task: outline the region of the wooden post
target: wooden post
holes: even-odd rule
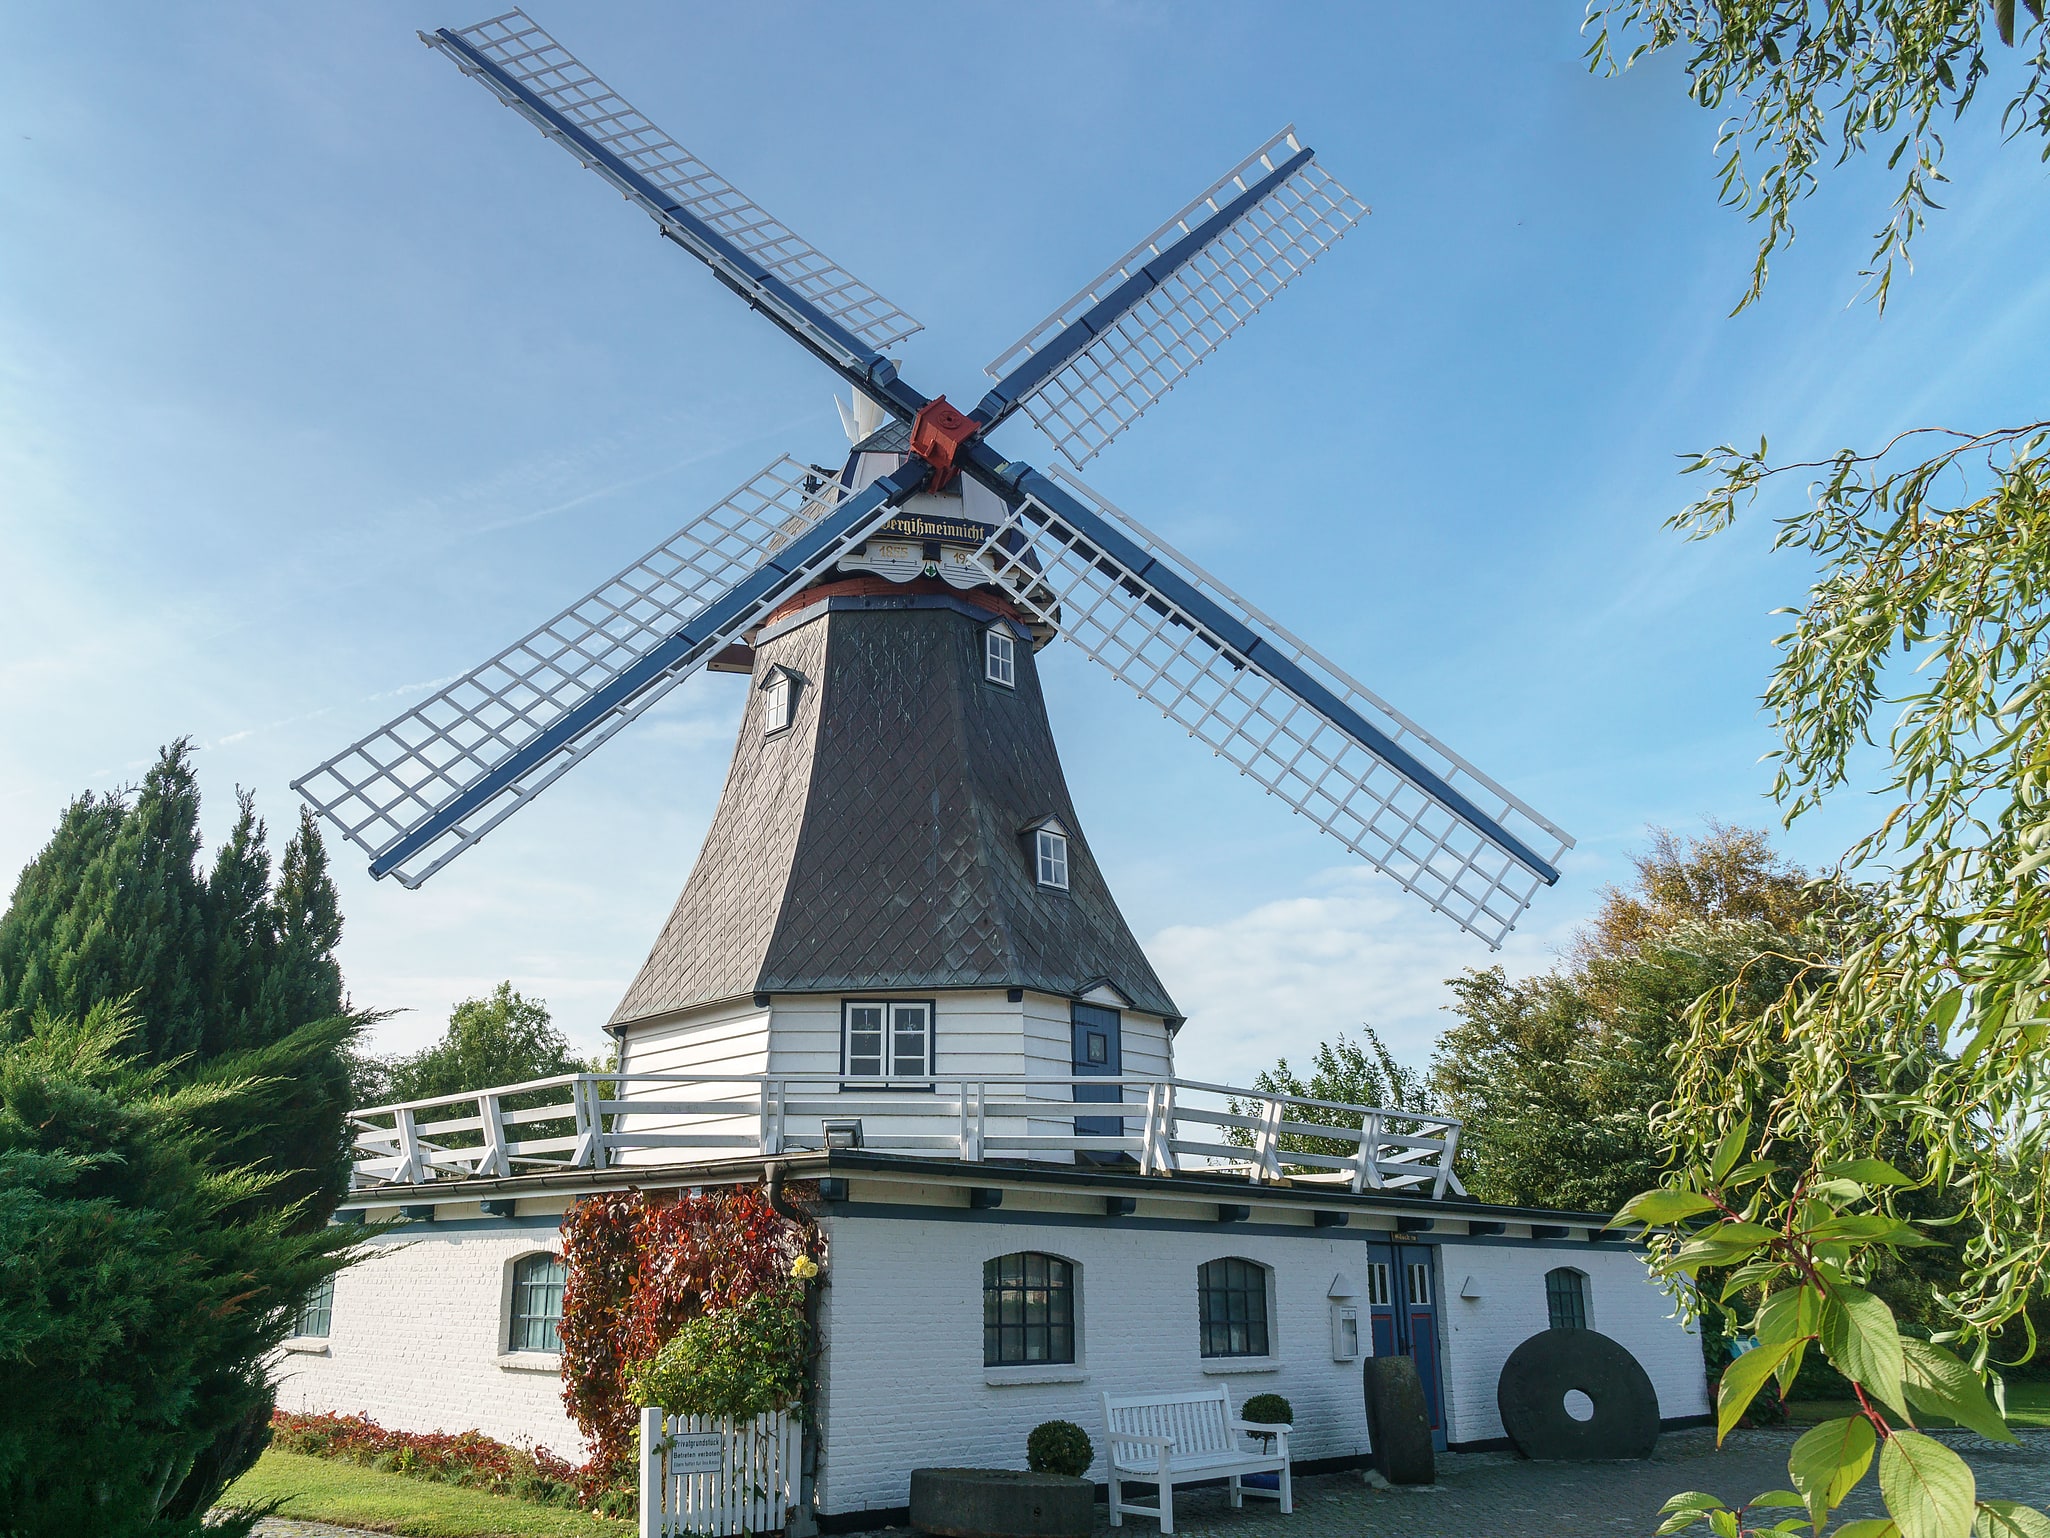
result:
[[[658,1407],[651,1406],[642,1408],[640,1424],[639,1507],[639,1538],[666,1538],[669,1530],[668,1515],[664,1508],[668,1482],[663,1473],[663,1431],[664,1411]]]
[[[1382,1118],[1377,1111],[1369,1111],[1363,1117],[1351,1188],[1355,1194],[1367,1188],[1378,1188],[1381,1183],[1378,1162],[1378,1150],[1382,1129]]]
[[[1453,1123],[1445,1135],[1443,1147],[1433,1188],[1434,1199],[1443,1199],[1452,1174],[1454,1159],[1461,1129],[1460,1123]]]
[[[477,1097],[483,1126],[484,1150],[476,1170],[478,1177],[509,1177],[512,1173],[500,1101],[496,1091],[485,1091]]]
[[[760,1081],[759,1124],[759,1151],[764,1156],[780,1155],[783,1151],[784,1129],[783,1089],[781,1081],[765,1078]]]
[[[425,1178],[421,1147],[413,1112],[410,1107],[401,1106],[395,1113],[399,1147],[402,1161],[395,1181],[400,1184],[417,1184]]]
[[[1257,1183],[1262,1180],[1280,1180],[1281,1174],[1278,1153],[1279,1126],[1283,1113],[1283,1106],[1280,1100],[1268,1097],[1262,1109],[1255,1150],[1257,1167],[1252,1179]]]

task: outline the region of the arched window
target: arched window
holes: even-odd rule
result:
[[[295,1319],[293,1335],[300,1338],[325,1338],[330,1336],[334,1293],[334,1279],[331,1275],[324,1278],[307,1297]]]
[[[985,1261],[983,1280],[985,1365],[990,1367],[1041,1364],[1072,1364],[1076,1358],[1074,1267],[1068,1260],[1037,1252],[1018,1252]]]
[[[1199,1268],[1199,1309],[1202,1356],[1207,1357],[1263,1357],[1270,1354],[1267,1268],[1249,1260],[1234,1257],[1210,1261]]]
[[[1550,1327],[1554,1329],[1587,1329],[1587,1278],[1583,1272],[1571,1267],[1558,1267],[1546,1274],[1546,1293]]]
[[[551,1254],[536,1254],[521,1258],[513,1268],[510,1325],[508,1347],[510,1351],[558,1352],[559,1348],[558,1328],[561,1320],[566,1271],[561,1259]]]

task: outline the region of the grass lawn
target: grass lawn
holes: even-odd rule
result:
[[[566,1509],[538,1505],[419,1478],[383,1472],[349,1463],[272,1450],[264,1453],[254,1468],[227,1491],[227,1503],[254,1504],[283,1499],[278,1515],[309,1521],[321,1521],[416,1538],[628,1538],[635,1530],[631,1524],[604,1520]]]
[[[2010,1381],[2007,1386],[2007,1420],[2015,1427],[2050,1428],[2050,1381]],[[1858,1413],[1858,1406],[1851,1400],[1789,1401],[1790,1418],[1796,1425],[1809,1425]],[[1924,1424],[1945,1425],[1950,1423],[1935,1419]]]

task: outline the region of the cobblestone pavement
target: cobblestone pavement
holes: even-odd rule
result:
[[[1787,1430],[1740,1431],[1720,1452],[1706,1430],[1667,1434],[1650,1461],[1606,1464],[1541,1464],[1524,1462],[1507,1453],[1440,1454],[1436,1487],[1382,1491],[1367,1487],[1358,1473],[1312,1476],[1295,1481],[1296,1513],[1284,1519],[1270,1502],[1249,1498],[1242,1511],[1230,1511],[1223,1490],[1184,1490],[1176,1496],[1176,1532],[1234,1538],[1574,1538],[1584,1535],[1648,1538],[1656,1528],[1658,1507],[1681,1489],[1703,1489],[1733,1503],[1786,1484],[1786,1454],[1798,1432]],[[2023,1431],[2015,1448],[1963,1434],[1943,1434],[1974,1468],[1982,1494],[2050,1508],[2050,1432]],[[265,1538],[375,1538],[330,1524],[271,1518],[256,1529]],[[1096,1538],[1157,1538],[1153,1522],[1134,1518],[1115,1531],[1099,1506]],[[1870,1476],[1857,1498],[1843,1509],[1846,1516],[1881,1514]]]

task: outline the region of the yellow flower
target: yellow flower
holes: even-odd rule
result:
[[[806,1255],[800,1255],[792,1262],[791,1275],[800,1281],[812,1279],[819,1274],[818,1264]]]

